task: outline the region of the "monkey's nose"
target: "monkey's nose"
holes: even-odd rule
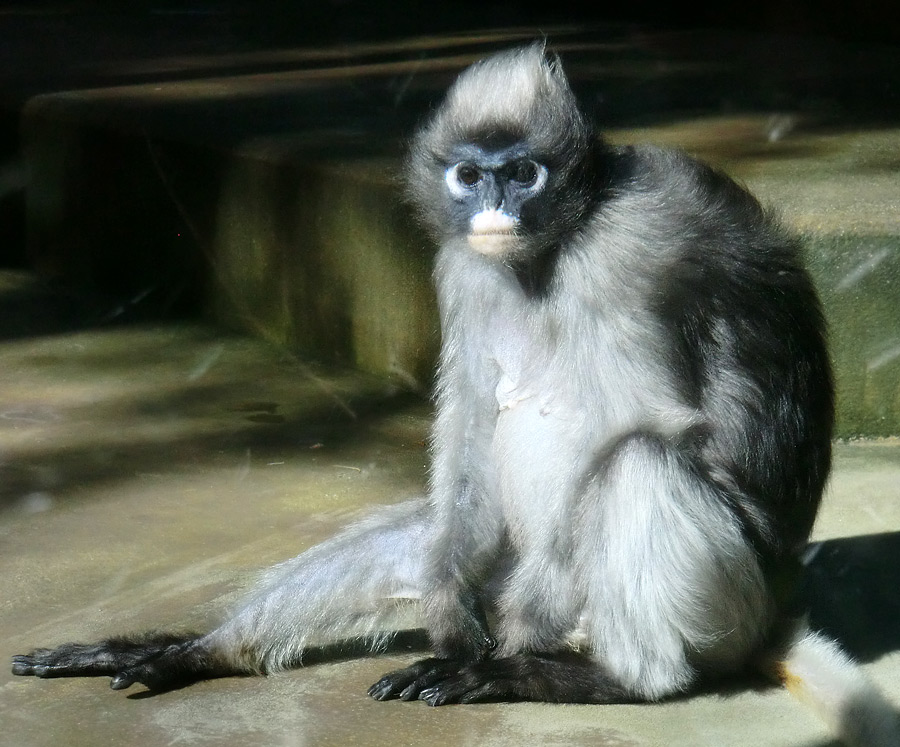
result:
[[[499,210],[502,206],[504,197],[502,188],[493,174],[485,174],[483,177],[483,210]]]

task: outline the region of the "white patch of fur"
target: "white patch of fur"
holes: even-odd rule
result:
[[[514,231],[518,222],[516,218],[500,210],[494,209],[489,209],[481,211],[473,216],[470,222],[471,233],[476,234],[507,233]]]

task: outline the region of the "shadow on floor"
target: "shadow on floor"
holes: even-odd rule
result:
[[[802,606],[809,610],[810,625],[837,639],[850,654],[861,661],[869,662],[900,649],[900,574],[900,531],[839,538],[813,543],[807,553],[807,566],[799,592]]]

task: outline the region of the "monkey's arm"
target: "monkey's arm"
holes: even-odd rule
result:
[[[435,514],[434,536],[425,560],[423,614],[435,656],[384,676],[370,688],[369,694],[380,701],[393,698],[414,699],[422,689],[467,665],[484,660],[496,645],[488,627],[484,606],[487,600],[486,582],[497,573],[496,564],[501,554],[504,537],[504,528],[488,462],[496,407],[465,374],[476,353],[461,346],[448,345],[449,349],[459,351],[459,359],[442,361],[436,422],[434,432],[434,457],[430,498]],[[445,337],[452,337],[445,327]]]
[[[431,495],[436,517],[434,541],[429,549],[425,565],[426,582],[423,611],[435,653],[438,657],[471,661],[481,660],[494,645],[488,630],[483,604],[483,585],[499,552],[503,529],[491,489],[486,483],[489,478],[485,455],[489,452],[490,428],[482,424],[484,405],[475,400],[475,394],[462,392],[462,383],[453,381],[450,395],[440,401],[434,439],[435,451]]]
[[[374,647],[391,635],[385,628],[403,600],[421,597],[421,548],[428,540],[431,523],[431,509],[421,500],[389,507],[350,527],[335,537],[272,569],[265,583],[235,616],[207,635],[152,633],[137,636],[109,638],[94,644],[67,643],[52,649],[37,649],[26,655],[13,656],[12,674],[45,677],[110,675],[112,689],[122,689],[139,682],[154,690],[172,689],[198,680],[231,675],[267,673],[300,664],[304,648],[360,635],[371,638]]]

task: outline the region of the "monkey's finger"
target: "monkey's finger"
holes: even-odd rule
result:
[[[422,689],[417,698],[434,707],[450,704],[468,702],[477,702],[488,697],[492,694],[491,682],[478,677],[472,670],[464,670],[459,673],[445,678]]]
[[[380,701],[388,700],[396,696],[393,683],[386,675],[367,689],[367,694],[374,699]]]
[[[517,693],[511,683],[502,680],[483,679],[471,672],[463,672],[456,676],[453,676],[422,690],[417,698],[434,707],[450,704],[465,704],[508,699],[516,699]]]
[[[416,688],[416,680],[408,670],[398,670],[385,675],[368,689],[368,695],[376,700],[383,701],[396,698],[407,701],[416,699],[420,688]]]
[[[417,699],[421,691],[458,671],[461,663],[451,660],[430,658],[416,662],[408,667],[390,672],[384,676],[369,688],[368,694],[376,700],[385,700],[396,698],[407,701]]]
[[[496,683],[488,682],[466,692],[458,697],[455,702],[462,704],[470,704],[501,699],[505,693],[509,699],[513,699],[517,695],[513,688],[499,688]]]
[[[401,700],[408,701],[419,699],[420,700],[426,700],[431,705],[440,705],[444,702],[431,702],[425,695],[426,692],[430,692],[439,689],[447,678],[450,677],[458,671],[458,667],[448,664],[448,666],[436,667],[426,672],[404,688],[399,696]]]
[[[445,687],[445,683],[441,682],[421,690],[418,695],[418,699],[428,704],[429,706],[436,707],[458,702],[458,697]]]

